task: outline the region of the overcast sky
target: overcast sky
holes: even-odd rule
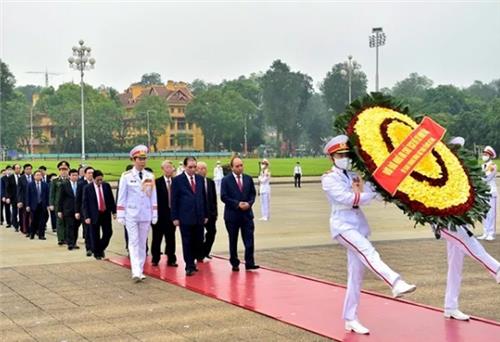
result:
[[[27,71],[44,71],[64,73],[50,78],[50,85],[55,85],[73,80],[79,82],[79,75],[68,67],[67,59],[71,54],[71,48],[82,38],[93,50],[93,55],[97,61],[95,70],[88,72],[84,80],[94,86],[104,84],[122,91],[147,72],[159,72],[164,80],[189,81],[197,78],[214,83],[268,69],[274,59],[282,59],[294,69],[309,74],[317,86],[334,64],[346,60],[349,53],[361,64],[368,77],[370,90],[374,89],[375,69],[375,51],[367,46],[372,27],[382,26],[387,35],[386,45],[380,49],[380,87],[390,87],[413,71],[425,75],[438,84],[452,84],[466,86],[477,80],[487,82],[500,77],[500,2],[441,3],[359,2],[254,2],[236,3],[232,2],[98,1],[34,1],[26,2],[1,0],[0,52],[2,60],[7,63],[17,79],[17,85],[34,84],[41,85],[45,82],[43,74],[28,74]]]

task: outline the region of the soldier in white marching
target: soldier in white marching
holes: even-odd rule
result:
[[[409,284],[402,280],[399,274],[394,271],[382,261],[377,251],[367,238],[370,233],[370,228],[359,206],[367,204],[378,195],[370,183],[363,184],[359,176],[354,172],[350,171],[351,163],[349,156],[348,137],[344,135],[340,135],[331,139],[324,147],[324,153],[333,161],[333,166],[330,171],[322,176],[321,183],[331,206],[330,225],[331,236],[347,249],[348,275],[346,294],[344,303],[343,316],[345,323],[345,329],[360,334],[368,334],[369,330],[358,321],[357,312],[365,267],[369,269],[392,288],[392,293],[395,298],[400,297],[404,294],[415,291],[416,286]]]
[[[217,160],[216,165],[213,171],[213,179],[215,183],[217,195],[221,196],[220,195],[221,185],[222,180],[224,177],[223,169],[221,166],[221,162]]]
[[[446,290],[445,294],[444,317],[464,321],[469,320],[470,317],[459,310],[459,299],[461,286],[463,265],[464,256],[467,254],[487,269],[490,274],[495,278],[497,283],[500,283],[500,263],[490,255],[487,252],[466,226],[458,226],[456,231],[446,228],[441,228],[439,232],[434,229],[437,238],[443,237],[446,241],[448,266]],[[458,148],[463,147],[465,140],[461,137],[456,137],[450,140],[450,145],[454,145]]]
[[[259,177],[258,176],[260,186],[259,189],[260,197],[261,211],[262,217],[258,220],[264,221],[268,221],[270,218],[270,201],[271,189],[270,185],[271,173],[269,169],[269,163],[267,159],[263,159],[261,163],[261,171]]]
[[[491,241],[495,240],[496,236],[496,215],[497,199],[498,193],[496,183],[497,168],[493,160],[496,156],[495,150],[490,146],[486,146],[484,149],[482,158],[484,162],[482,165],[482,168],[485,174],[484,181],[489,185],[490,189],[491,196],[490,201],[490,209],[484,222],[484,234],[477,238],[483,240]]]
[[[128,246],[130,256],[132,279],[136,282],[140,282],[146,278],[143,273],[143,269],[146,257],[146,242],[151,224],[156,224],[158,219],[157,206],[157,199],[155,187],[155,179],[153,174],[145,170],[148,148],[143,145],[138,145],[131,150],[130,157],[134,164],[132,169],[123,173],[120,179],[119,186],[119,192],[117,202],[117,218],[118,222],[126,226],[129,239]]]

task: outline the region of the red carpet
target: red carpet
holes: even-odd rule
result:
[[[166,263],[163,259],[160,267],[151,267],[149,259],[146,263],[145,274],[186,288],[198,293],[224,301],[321,335],[341,341],[432,342],[436,341],[458,342],[462,341],[473,342],[489,342],[500,341],[500,323],[479,318],[474,318],[469,322],[460,322],[443,318],[442,310],[406,301],[396,300],[376,293],[364,292],[362,296],[359,314],[362,322],[371,330],[371,334],[367,336],[344,332],[341,315],[344,295],[344,286],[316,279],[265,268],[250,272],[244,271],[244,265],[240,266],[240,272],[232,272],[228,260],[214,256],[213,260],[197,265],[200,271],[191,277],[186,277],[181,261],[178,268],[166,267]],[[126,267],[130,267],[128,257],[118,257],[108,259],[113,263]]]

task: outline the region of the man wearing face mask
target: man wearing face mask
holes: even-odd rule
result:
[[[392,293],[395,298],[414,291],[417,286],[408,284],[402,280],[399,274],[394,271],[382,261],[378,253],[368,239],[370,228],[359,206],[366,205],[377,196],[372,185],[368,183],[364,184],[358,175],[351,171],[351,161],[349,157],[348,136],[340,135],[333,138],[324,146],[324,153],[333,161],[333,166],[330,171],[322,176],[322,187],[325,192],[331,206],[330,229],[332,237],[347,249],[348,275],[346,295],[344,303],[343,316],[345,323],[345,329],[360,334],[368,334],[369,330],[358,321],[357,312],[365,266],[392,288]]]
[[[484,232],[482,236],[477,238],[483,240],[491,241],[495,240],[496,234],[496,217],[497,195],[496,177],[497,173],[497,169],[496,165],[493,161],[494,158],[496,158],[496,153],[494,149],[490,146],[486,146],[483,151],[482,158],[484,162],[482,165],[483,172],[485,173],[485,177],[483,178],[490,188],[491,197],[490,198],[490,209],[484,222]]]

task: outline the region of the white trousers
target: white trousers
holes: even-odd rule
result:
[[[218,180],[214,180],[217,195],[220,197],[221,189],[221,185],[222,179]]]
[[[487,214],[486,218],[484,222],[484,234],[489,235],[494,237],[496,234],[496,222],[497,196],[494,196],[490,197],[490,209]]]
[[[263,218],[265,218],[269,219],[270,217],[270,193],[268,192],[266,193],[262,193],[260,194],[261,212]]]
[[[486,268],[489,273],[494,277],[500,269],[500,263],[489,254],[474,236],[470,237],[467,232],[463,227],[458,227],[456,232],[448,230],[441,230],[441,235],[447,242],[448,266],[447,282],[445,298],[445,310],[454,310],[459,308],[459,299],[462,277],[463,259],[466,254],[470,256],[479,263]]]
[[[399,274],[395,272],[381,260],[380,256],[368,239],[356,230],[352,229],[344,232],[334,238],[347,249],[348,272],[347,287],[343,311],[343,316],[344,320],[353,320],[357,319],[357,311],[363,279],[365,266],[369,269],[385,282],[388,286],[392,287],[396,281],[400,278]]]
[[[151,222],[139,222],[126,220],[126,227],[128,235],[129,242],[128,243],[128,248],[130,257],[132,277],[140,277],[143,273],[143,269],[146,258],[146,242],[148,235],[150,227]]]

